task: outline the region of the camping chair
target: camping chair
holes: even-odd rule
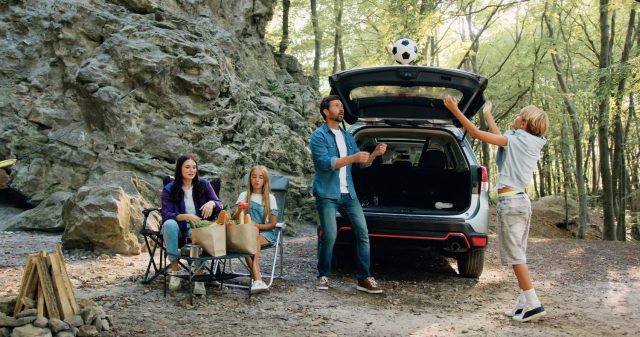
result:
[[[155,213],[160,216],[161,212],[161,208],[147,208],[142,211],[144,218],[142,227],[139,233],[143,236],[149,255],[149,261],[144,275],[142,281],[143,284],[147,284],[154,280],[157,276],[162,275],[168,267],[165,263],[166,254],[167,254],[164,244],[162,232],[162,220],[159,220],[159,224],[157,229],[155,229],[150,226],[149,219],[150,215]],[[221,179],[216,176],[207,180],[209,180],[214,190],[218,196],[221,188]],[[167,184],[173,181],[173,176],[165,176],[163,179],[163,187]],[[156,251],[159,250],[159,257],[156,258]],[[180,247],[184,244],[184,241],[178,243]]]
[[[264,245],[261,248],[262,251],[273,248],[274,249],[273,256],[270,266],[271,273],[263,273],[263,279],[269,279],[269,282],[266,283],[269,288],[273,282],[274,278],[281,278],[283,275],[284,238],[283,232],[286,227],[286,223],[284,223],[284,211],[286,208],[286,199],[289,183],[288,177],[274,174],[270,174],[269,176],[271,187],[271,193],[275,196],[279,212],[275,230],[277,234],[276,243]],[[250,176],[246,173],[242,180],[242,186],[246,186],[246,185]],[[231,270],[231,273],[240,276],[249,276],[249,274],[238,273]],[[276,267],[278,263],[279,258],[279,272],[276,276]],[[261,257],[261,262],[268,260]]]

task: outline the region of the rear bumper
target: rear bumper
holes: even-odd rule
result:
[[[475,232],[472,226],[468,223],[454,219],[433,219],[421,221],[396,219],[394,222],[387,219],[375,217],[367,217],[367,221],[369,237],[376,240],[383,240],[389,243],[396,243],[404,246],[411,245],[419,247],[432,246],[453,250],[465,250],[481,248],[485,248],[488,243],[488,237],[486,233],[481,233]],[[351,233],[351,227],[342,217],[338,216],[337,220],[338,228],[338,241],[343,242]]]

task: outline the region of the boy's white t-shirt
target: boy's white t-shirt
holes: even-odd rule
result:
[[[338,149],[340,158],[346,157],[348,153],[346,143],[343,135],[340,129],[335,129],[329,128],[335,136],[336,142]],[[344,166],[339,169],[339,175],[340,187],[341,193],[349,193],[346,176],[347,176],[346,167],[348,166]]]

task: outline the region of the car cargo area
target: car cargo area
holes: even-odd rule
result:
[[[399,209],[416,213],[435,214],[461,213],[469,207],[471,196],[471,178],[470,169],[457,140],[451,133],[443,129],[377,128],[361,128],[355,136],[360,148],[366,151],[372,151],[377,143],[387,143],[387,150],[384,156],[379,157],[368,167],[353,166],[352,171],[355,188],[363,208],[385,212],[393,212]]]

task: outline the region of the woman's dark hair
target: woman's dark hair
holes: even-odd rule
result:
[[[330,102],[336,100],[340,100],[340,97],[337,95],[330,95],[323,98],[322,99],[320,105],[320,112],[324,119],[326,120],[326,116],[323,111],[325,109],[327,109],[328,110],[330,106]]]
[[[172,186],[170,190],[170,197],[171,201],[177,203],[184,199],[184,193],[182,188],[183,184],[182,167],[184,163],[188,160],[193,160],[196,164],[196,168],[198,167],[197,160],[193,154],[187,154],[179,157],[176,162],[175,172],[174,175],[175,179]],[[194,201],[202,199],[205,196],[206,192],[203,184],[200,184],[200,180],[199,175],[196,169],[196,173],[192,183],[193,189],[193,197]]]

